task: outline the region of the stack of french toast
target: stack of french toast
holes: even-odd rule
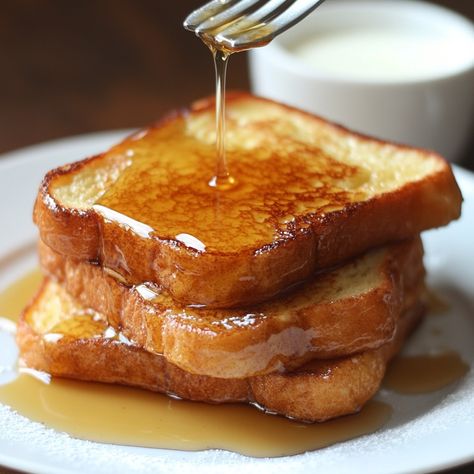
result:
[[[215,403],[248,401],[263,410],[303,421],[321,421],[358,411],[378,390],[388,364],[422,316],[426,303],[421,231],[446,224],[460,215],[462,198],[449,164],[435,153],[388,143],[362,136],[305,112],[246,94],[231,94],[227,100],[226,154],[234,184],[220,188],[208,184],[215,170],[214,102],[209,98],[196,103],[187,110],[172,113],[151,127],[128,138],[105,153],[48,172],[41,185],[33,214],[40,233],[39,254],[44,281],[37,295],[21,315],[17,335],[23,364],[56,376],[136,386],[192,400]]]

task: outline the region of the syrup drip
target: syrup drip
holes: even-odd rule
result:
[[[429,314],[436,315],[442,314],[447,312],[450,307],[448,302],[446,301],[438,294],[435,291],[428,289],[427,294],[427,303],[429,310]]]
[[[43,277],[38,269],[33,270],[20,279],[16,281],[4,290],[0,291],[0,317],[6,317],[15,321],[30,300],[38,288]]]
[[[453,351],[448,351],[443,353],[432,355],[400,356],[395,359],[390,365],[383,384],[388,388],[403,394],[421,394],[435,391],[445,387],[461,379],[469,370],[469,366],[461,358],[459,354]]]
[[[235,183],[235,179],[230,175],[227,164],[225,144],[225,99],[226,77],[227,66],[230,53],[216,48],[212,46],[209,46],[213,55],[215,69],[216,91],[216,142],[217,162],[216,173],[209,182],[209,186],[222,190],[229,189]]]
[[[12,383],[0,387],[0,400],[31,420],[41,422],[54,429],[66,432],[75,437],[99,442],[146,447],[189,450],[193,451],[214,448],[224,449],[255,457],[262,457],[290,455],[320,448],[377,430],[390,418],[391,410],[388,405],[374,401],[368,404],[361,413],[320,424],[302,424],[283,418],[265,414],[249,406],[241,405],[211,405],[171,399],[163,395],[127,387],[54,379],[49,386],[28,375],[22,375]]]
[[[230,173],[227,163],[225,143],[225,126],[226,120],[225,107],[226,73],[229,58],[231,54],[241,50],[231,49],[224,46],[215,40],[215,36],[219,31],[224,29],[235,23],[239,24],[240,31],[248,33],[257,28],[261,29],[266,25],[261,23],[257,23],[243,19],[233,20],[216,28],[209,34],[198,35],[211,51],[214,60],[216,88],[215,91],[216,113],[216,145],[217,159],[216,174],[211,179],[208,184],[212,187],[224,191],[230,189],[236,183],[235,179]],[[263,46],[266,42],[262,42],[259,46]]]
[[[208,46],[211,51],[213,56],[215,69],[216,91],[215,95],[216,107],[216,144],[217,160],[216,175],[212,177],[208,184],[213,187],[219,190],[226,190],[231,188],[236,182],[234,177],[230,174],[227,163],[225,144],[225,124],[226,120],[225,111],[225,99],[226,77],[227,66],[229,58],[232,53],[240,52],[250,48],[244,47],[239,49],[235,48],[227,47],[216,41],[216,35],[221,31],[229,27],[238,25],[238,29],[240,33],[245,35],[249,41],[255,42],[256,39],[267,36],[271,38],[273,30],[264,23],[248,19],[244,17],[235,19],[216,28],[208,34],[198,34],[201,40]],[[258,47],[265,46],[271,39],[266,39],[251,47]]]

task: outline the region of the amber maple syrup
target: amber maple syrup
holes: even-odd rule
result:
[[[367,197],[361,186],[370,179],[368,173],[360,168],[334,159],[312,140],[314,132],[306,130],[299,135],[295,122],[279,114],[276,120],[270,104],[268,113],[256,119],[254,110],[250,110],[250,120],[246,120],[245,107],[241,114],[238,105],[231,113],[226,113],[226,73],[230,56],[237,51],[216,42],[211,34],[199,36],[212,52],[215,66],[215,116],[204,107],[204,111],[175,117],[147,130],[145,134],[113,148],[106,156],[127,163],[92,207],[108,221],[116,222],[131,229],[142,238],[157,238],[167,241],[176,241],[201,252],[231,253],[260,249],[306,229],[308,225],[299,217],[308,213],[333,211],[347,204]],[[249,23],[241,26],[248,32],[257,27],[259,32],[266,25]]]
[[[447,350],[431,354],[399,355],[392,361],[385,376],[384,383],[385,387],[403,394],[419,394],[432,392],[441,389],[458,381],[464,377],[471,367],[461,358],[460,354],[452,350]],[[426,291],[428,315],[435,316],[446,314],[450,308],[449,303],[436,291],[430,289]],[[432,334],[440,336],[440,328],[433,328]]]
[[[358,169],[327,156],[317,146],[290,139],[287,130],[272,131],[274,127],[270,120],[246,125],[244,131],[234,124],[227,138],[226,154],[232,162],[232,174],[236,183],[224,192],[218,192],[207,183],[215,170],[215,144],[195,135],[212,131],[211,114],[201,116],[179,117],[148,131],[145,139],[127,141],[113,149],[108,156],[132,156],[130,165],[120,172],[120,176],[94,204],[94,209],[108,220],[121,222],[143,238],[155,237],[165,240],[177,240],[200,251],[232,253],[249,248],[256,249],[285,237],[296,223],[295,217],[317,210],[321,212],[330,211],[361,198],[360,192],[347,189],[347,182],[359,179]],[[236,134],[245,133],[262,140],[262,148],[246,149],[239,145]],[[301,220],[296,225],[305,226]],[[239,119],[230,116],[229,121]],[[269,136],[277,137],[274,142]]]
[[[249,406],[237,404],[225,405],[213,405],[177,400],[148,391],[126,387],[53,378],[49,385],[23,373],[14,381],[0,387],[0,401],[32,420],[79,438],[109,443],[149,447],[194,450],[220,448],[256,457],[289,455],[320,448],[375,431],[384,425],[391,416],[391,408],[384,403],[372,401],[358,414],[319,424],[298,423],[278,416],[267,415]],[[462,377],[469,368],[455,352],[433,356],[400,357],[392,364],[385,382],[386,387],[407,393],[422,393],[436,390]],[[39,285],[40,275],[38,271],[34,271],[15,283],[0,294],[0,313],[14,320]]]
[[[107,443],[146,447],[188,450],[192,451],[212,448],[228,450],[256,457],[270,457],[296,454],[320,448],[377,430],[389,419],[391,411],[389,406],[380,402],[372,402],[359,414],[321,424],[307,425],[274,416],[264,414],[249,406],[241,405],[210,405],[176,400],[152,392],[120,386],[55,379],[48,385],[28,375],[21,375],[15,382],[0,387],[0,401],[30,419],[78,438]]]
[[[213,57],[215,68],[216,92],[216,146],[217,160],[216,173],[209,182],[210,186],[215,188],[220,191],[224,191],[232,187],[235,183],[235,178],[231,175],[227,164],[225,142],[225,99],[226,81],[227,67],[230,56],[230,52],[210,46]]]
[[[42,276],[38,268],[15,282],[5,289],[0,291],[0,316],[15,320],[18,317],[39,287],[42,277]]]
[[[219,448],[257,457],[290,455],[320,448],[365,434],[372,433],[384,425],[391,416],[391,408],[384,403],[372,401],[360,413],[320,424],[308,424],[295,422],[282,417],[265,414],[253,407],[241,404],[215,405],[177,400],[149,391],[114,385],[82,382],[55,378],[48,384],[22,373],[16,380],[0,387],[0,401],[30,419],[78,438],[108,443],[148,447],[193,450]],[[14,320],[39,285],[40,275],[36,270],[0,294],[0,314]]]
[[[216,41],[216,35],[221,31],[237,21],[233,20],[228,23],[223,24],[214,30],[202,35],[197,34],[210,50],[213,56],[214,61],[215,73],[216,131],[216,148],[217,158],[216,173],[209,182],[210,186],[215,188],[219,191],[224,191],[230,189],[236,182],[235,178],[230,174],[227,162],[226,155],[225,139],[226,135],[226,127],[225,100],[227,67],[231,54],[249,48],[233,49]],[[252,36],[252,31],[257,32],[269,27],[265,24],[240,18],[238,19],[240,31]],[[266,42],[262,42],[259,46],[263,46]]]
[[[403,394],[420,394],[435,391],[445,387],[461,379],[469,370],[469,365],[464,362],[458,353],[453,351],[446,351],[438,354],[428,355],[400,356],[395,359],[390,365],[384,380],[385,387]]]
[[[434,315],[440,315],[446,313],[450,308],[448,303],[435,291],[431,289],[428,289],[426,294],[427,300],[427,305],[429,309],[429,314]]]

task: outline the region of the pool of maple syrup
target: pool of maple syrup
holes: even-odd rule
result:
[[[157,393],[122,386],[83,382],[54,378],[48,385],[27,374],[21,374],[14,382],[0,386],[0,401],[31,420],[43,423],[47,426],[79,438],[100,442],[147,447],[192,450],[219,448],[257,457],[284,456],[316,449],[376,431],[386,423],[391,415],[391,408],[382,402],[372,401],[358,414],[319,424],[308,424],[295,422],[282,417],[265,414],[253,407],[241,404],[214,405],[173,399]],[[15,320],[39,284],[40,278],[39,272],[35,271],[17,282],[0,294],[0,314]]]
[[[403,394],[420,394],[438,390],[459,380],[469,371],[469,365],[463,361],[459,354],[454,351],[448,351],[437,354],[429,355],[401,356],[394,359],[390,365],[384,380],[385,387]]]
[[[296,454],[320,448],[377,430],[387,421],[391,413],[389,406],[379,402],[371,402],[360,414],[316,425],[307,425],[270,415],[266,415],[252,407],[243,405],[212,405],[175,400],[156,393],[120,386],[55,379],[48,385],[28,375],[22,375],[12,383],[0,387],[0,400],[31,420],[40,422],[59,431],[64,431],[75,437],[99,442],[146,447],[188,450],[192,451],[217,448],[233,451],[256,457],[270,457]]]
[[[389,420],[392,410],[389,405],[376,401],[369,402],[360,413],[319,424],[308,424],[295,422],[282,417],[265,414],[253,407],[241,404],[215,405],[177,400],[149,391],[114,385],[84,382],[55,378],[48,385],[27,374],[21,374],[12,382],[0,386],[0,401],[30,419],[78,438],[107,443],[147,447],[192,450],[219,448],[256,457],[266,457],[290,455],[320,448],[378,430]],[[467,365],[454,353],[431,357],[419,356],[413,364],[414,358],[399,358],[389,372],[386,384],[390,388],[407,392],[420,393],[435,390],[462,377],[466,371]],[[25,276],[0,294],[0,314],[15,320],[39,284],[40,274],[36,271]],[[415,374],[424,374],[426,380],[420,384]]]
[[[398,355],[390,364],[384,379],[384,387],[402,394],[420,394],[432,392],[443,388],[463,378],[471,367],[464,361],[458,353],[452,350],[448,350],[439,353],[415,355]],[[426,291],[428,315],[438,315],[445,314],[450,308],[449,303],[433,290],[429,289]]]

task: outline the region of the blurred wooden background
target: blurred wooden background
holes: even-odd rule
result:
[[[116,128],[138,127],[152,121],[169,109],[186,104],[198,97],[213,93],[213,72],[210,53],[193,35],[182,28],[181,23],[186,14],[203,2],[199,0],[162,1],[158,0],[2,0],[0,20],[0,153],[6,151],[58,137]],[[244,54],[234,55],[230,63],[228,81],[230,88],[248,89],[247,62]],[[437,2],[474,19],[474,0],[438,0]]]
[[[141,126],[157,118],[166,111],[213,92],[213,70],[211,54],[192,33],[185,31],[181,25],[185,15],[203,2],[197,1],[128,0],[2,0],[0,19],[0,56],[2,64],[0,78],[0,152],[58,137],[100,130]],[[232,59],[229,81],[230,87],[247,88],[246,58],[241,54]]]

